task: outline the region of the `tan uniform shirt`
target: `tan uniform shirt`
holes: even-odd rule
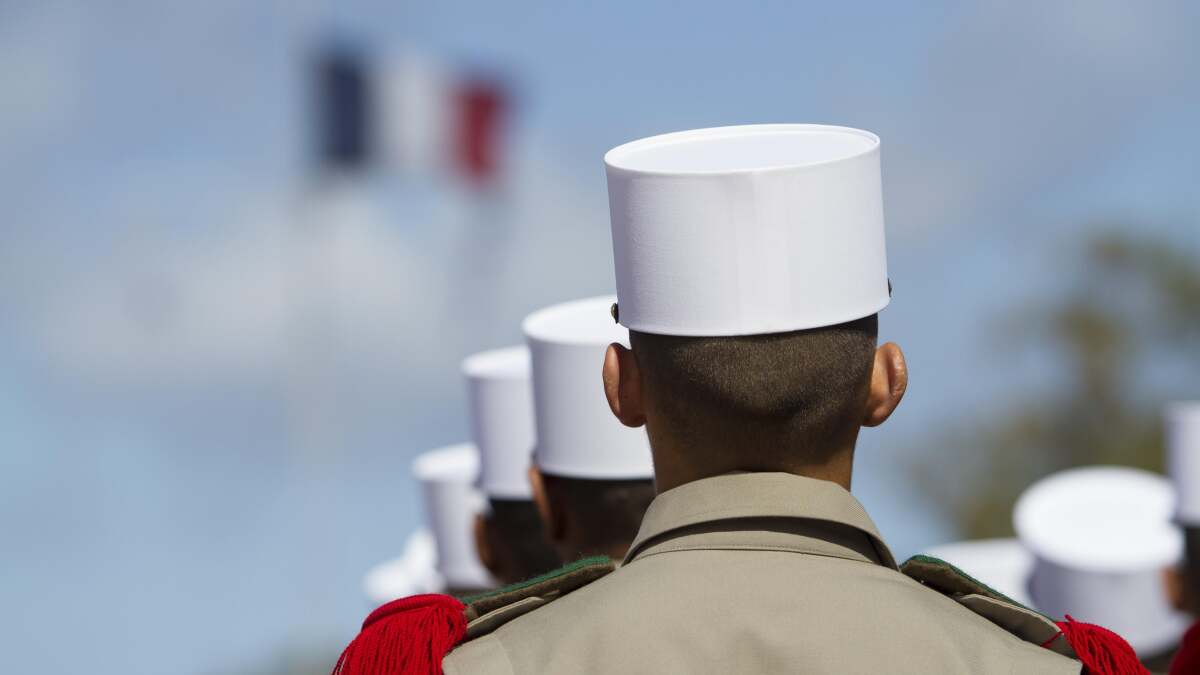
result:
[[[652,502],[626,560],[616,571],[456,649],[442,661],[446,675],[552,673],[1079,673],[1081,664],[1013,636],[954,601],[901,574],[867,514],[850,493],[834,483],[778,473],[720,475],[663,492]]]

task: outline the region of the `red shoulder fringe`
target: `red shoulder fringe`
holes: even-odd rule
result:
[[[344,650],[333,669],[332,675],[442,675],[442,658],[465,637],[467,623],[464,604],[449,595],[429,594],[399,599],[380,606],[365,619],[360,632]]]
[[[1133,648],[1118,634],[1100,626],[1077,621],[1067,614],[1065,621],[1056,623],[1061,631],[1041,646],[1046,647],[1060,636],[1067,640],[1078,658],[1083,664],[1085,675],[1148,675],[1149,671],[1141,664]]]

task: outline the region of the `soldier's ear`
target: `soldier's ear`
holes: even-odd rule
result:
[[[908,381],[908,371],[902,351],[898,345],[889,342],[877,348],[874,358],[866,409],[861,425],[871,427],[884,423],[899,404],[906,390]]]
[[[476,514],[474,521],[474,536],[477,555],[481,563],[494,577],[503,578],[497,567],[497,561],[490,541],[486,519],[483,514]]]
[[[536,465],[531,465],[528,471],[528,475],[534,502],[542,522],[545,535],[551,544],[557,544],[564,538],[564,525],[561,515],[552,503],[546,488],[544,477]]]
[[[1164,594],[1171,607],[1182,612],[1189,612],[1193,610],[1188,601],[1189,594],[1183,572],[1178,566],[1171,566],[1161,570],[1161,579]]]
[[[632,351],[617,343],[609,344],[605,356],[602,377],[605,394],[613,414],[625,425],[631,427],[639,427],[645,425],[644,403],[640,372],[636,358]]]

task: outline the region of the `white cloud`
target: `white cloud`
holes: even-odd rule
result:
[[[146,379],[158,382],[273,378],[284,366],[290,350],[305,343],[307,333],[332,330],[330,349],[340,346],[378,358],[401,317],[428,313],[436,297],[413,291],[426,273],[427,257],[415,255],[385,220],[360,207],[340,205],[328,220],[291,208],[282,194],[277,201],[260,205],[243,219],[213,225],[203,238],[160,231],[142,231],[137,240],[65,280],[41,301],[35,321],[37,340],[60,366],[83,377],[133,381]]]
[[[58,369],[91,383],[180,387],[205,383],[256,382],[284,380],[297,363],[353,371],[418,371],[455,362],[469,350],[488,347],[488,340],[519,340],[519,319],[538,304],[610,288],[608,235],[602,203],[588,204],[548,166],[513,180],[514,193],[501,201],[479,204],[460,190],[431,187],[423,199],[431,208],[391,211],[370,200],[380,192],[364,185],[301,194],[274,190],[258,196],[248,189],[235,197],[252,203],[208,209],[216,219],[199,232],[161,226],[178,207],[183,187],[139,195],[140,206],[96,215],[94,225],[124,233],[119,244],[83,259],[82,265],[53,264],[54,247],[22,250],[23,265],[6,268],[14,286],[40,290],[7,299],[24,319],[29,339]],[[130,227],[139,218],[159,226]],[[441,375],[457,384],[455,370]],[[36,277],[54,274],[53,284]],[[411,223],[411,217],[436,219]]]

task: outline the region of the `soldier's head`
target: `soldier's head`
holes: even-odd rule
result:
[[[1200,618],[1200,526],[1184,526],[1183,531],[1185,548],[1184,557],[1177,567],[1166,571],[1165,578],[1168,598],[1176,609]]]
[[[463,360],[462,369],[467,383],[472,434],[480,459],[478,485],[488,500],[488,508],[477,516],[474,527],[475,545],[480,561],[499,582],[507,584],[523,580],[553,569],[561,563],[545,535],[527,478],[534,438],[529,349],[521,345],[477,353]]]
[[[530,471],[535,498],[547,535],[563,560],[571,560],[597,555],[622,558],[635,537],[646,510],[655,495],[654,481],[649,477],[637,479],[611,479],[579,478],[541,472],[536,466]]]
[[[708,474],[739,470],[808,472],[848,462],[860,428],[882,424],[900,402],[908,381],[902,352],[894,343],[876,347],[877,323],[875,316],[822,328],[779,333],[728,337],[677,337],[631,331],[632,351],[614,344],[608,352],[604,368],[606,391],[612,411],[626,425],[647,427],[661,473],[663,461],[686,464]]]
[[[536,504],[530,499],[514,499],[490,498],[487,512],[478,516],[475,525],[475,541],[480,560],[493,576],[503,584],[509,584],[536,576],[561,565],[561,560],[547,537]]]
[[[608,314],[613,298],[609,296],[568,302],[542,309],[526,318],[523,327],[531,351],[537,444],[529,479],[549,538],[564,560],[593,555],[623,556],[635,537],[644,512],[654,495],[653,466],[645,431],[624,427],[608,413],[600,383],[600,367],[609,343],[628,340],[628,331],[612,322]]]
[[[627,426],[646,426],[652,446],[659,489],[733,470],[797,472],[849,484],[852,453],[859,427],[884,422],[899,402],[908,383],[903,354],[893,343],[877,347],[877,314],[889,301],[879,163],[879,139],[866,131],[815,125],[762,125],[706,129],[651,137],[617,147],[605,155],[618,297],[612,317],[630,330],[630,350],[617,343],[607,353],[604,368],[605,393],[613,413]]]

